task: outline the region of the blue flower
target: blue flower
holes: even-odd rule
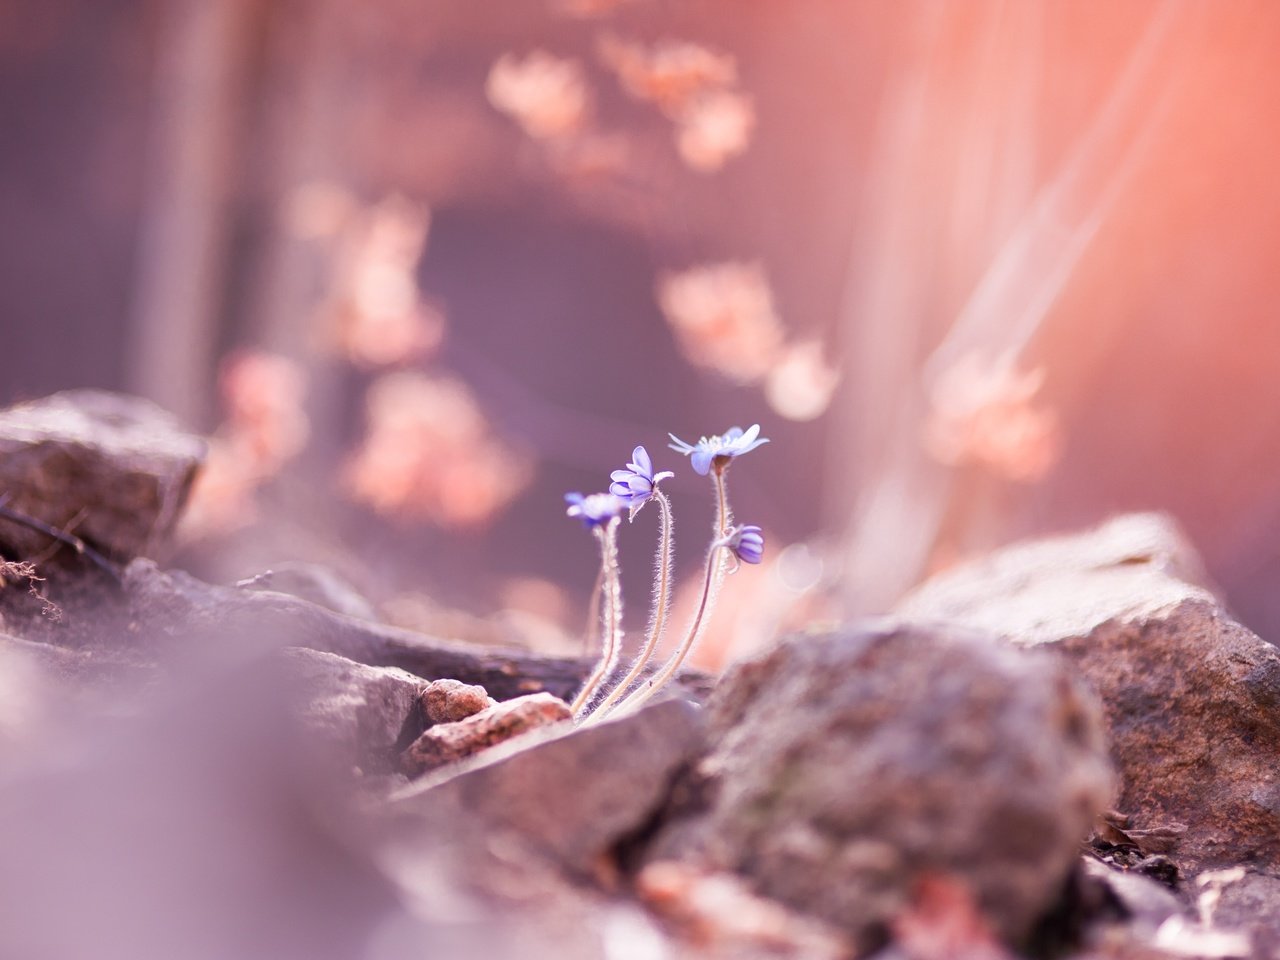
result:
[[[609,492],[634,508],[652,497],[658,483],[663,480],[675,476],[672,471],[662,471],[655,476],[650,458],[644,446],[638,446],[633,450],[632,461],[626,464],[626,469],[612,471]]]
[[[740,427],[734,427],[722,435],[700,438],[697,444],[689,444],[669,433],[673,442],[669,448],[679,453],[691,456],[691,464],[695,472],[704,476],[708,474],[712,466],[716,465],[718,469],[728,465],[731,459],[746,453],[769,441],[758,437],[760,426],[756,424],[744,432]]]
[[[740,561],[758,565],[763,559],[764,540],[761,527],[753,525],[741,525],[733,528],[725,539],[725,544]]]
[[[566,494],[565,499],[570,505],[567,511],[567,516],[580,518],[587,528],[597,527],[618,516],[624,507],[624,501],[609,493],[600,493],[585,495],[576,492]]]

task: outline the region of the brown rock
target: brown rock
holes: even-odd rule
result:
[[[1024,934],[1057,893],[1097,812],[1109,800],[1109,771],[1097,711],[1055,659],[1014,649],[971,631],[884,622],[834,633],[793,637],[753,661],[740,664],[723,680],[708,706],[715,745],[685,788],[693,798],[666,825],[648,852],[651,859],[681,859],[742,873],[758,892],[844,928],[865,949],[876,945],[890,919],[901,913],[922,876],[945,873],[967,886],[997,932],[1014,939]]]
[[[505,741],[538,728],[570,720],[571,714],[568,704],[546,692],[517,698],[497,704],[458,721],[438,723],[424,731],[400,756],[400,770],[413,777],[446,764],[458,761]]]
[[[342,771],[357,769],[363,773],[384,773],[395,769],[398,746],[413,739],[425,726],[418,701],[428,682],[399,669],[366,666],[329,653],[291,647],[282,653],[291,686],[296,716],[301,720],[306,734],[313,738],[314,756],[322,754]]]
[[[735,873],[711,872],[680,862],[664,861],[647,865],[636,878],[636,891],[641,900],[663,917],[702,958],[734,960],[786,957],[795,960],[844,960],[853,955],[852,946],[838,930],[753,893]]]
[[[58,529],[73,525],[75,533],[100,551],[120,561],[152,553],[163,544],[179,518],[197,470],[205,454],[204,442],[183,430],[169,414],[143,399],[90,390],[76,389],[0,411],[0,491],[9,495],[8,506]],[[44,553],[52,543],[46,535],[0,519],[0,552],[19,559]],[[64,549],[53,556],[54,563],[76,556]]]
[[[487,750],[470,761],[411,784],[393,799],[392,813],[417,825],[409,833],[431,838],[437,847],[442,837],[485,858],[500,849],[507,860],[524,865],[546,863],[581,877],[597,877],[614,847],[646,826],[666,799],[675,776],[702,745],[700,709],[685,701],[664,701],[618,719],[580,728],[562,722]]]
[[[455,679],[440,679],[430,683],[420,697],[427,725],[457,722],[489,708],[497,706],[498,702],[489,696],[482,686],[465,684]]]
[[[1280,867],[1280,777],[1274,763],[1280,751],[1280,652],[1232,619],[1212,593],[1199,584],[1199,563],[1170,522],[1145,516],[1121,518],[1082,534],[1017,545],[933,578],[905,600],[899,608],[904,616],[948,621],[989,630],[1019,644],[1054,649],[1069,658],[1102,700],[1122,787],[1116,804],[1143,836],[1167,838],[1173,859],[1186,871],[1248,859],[1261,866]]]

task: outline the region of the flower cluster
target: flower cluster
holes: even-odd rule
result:
[[[571,705],[574,713],[586,721],[599,720],[612,710],[634,710],[654,694],[674,675],[704,630],[724,575],[737,569],[739,562],[758,564],[763,560],[764,539],[761,527],[749,524],[732,525],[725,478],[730,462],[768,442],[756,424],[744,431],[740,426],[690,445],[671,434],[671,449],[688,456],[696,474],[713,476],[718,512],[717,532],[708,548],[702,596],[691,624],[674,653],[648,681],[641,680],[646,666],[661,643],[671,601],[673,523],[669,501],[658,485],[675,474],[671,471],[657,471],[645,446],[636,446],[624,468],[612,471],[608,493],[568,493],[568,515],[581,520],[600,540],[602,566],[598,583],[604,634],[602,657]],[[624,509],[630,508],[631,517],[650,500],[658,502],[661,518],[652,609],[647,641],[628,672],[593,709],[592,699],[610,681],[622,642],[621,593],[617,560],[617,520]]]

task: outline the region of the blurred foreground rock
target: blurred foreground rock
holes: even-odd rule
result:
[[[0,492],[9,507],[57,528],[68,528],[98,550],[119,561],[154,553],[172,532],[206,451],[203,441],[180,428],[175,419],[148,400],[88,389],[61,393],[0,411]],[[53,541],[46,535],[0,518],[0,553],[11,560],[45,556]],[[55,552],[41,565],[74,563],[74,553],[65,549]]]
[[[398,668],[373,667],[357,663],[336,655],[302,648],[290,648],[283,652],[293,700],[293,708],[315,753],[339,770],[354,770],[364,773],[389,773],[395,768],[398,749],[417,737],[426,726],[419,700],[429,684],[424,680]]]
[[[1233,620],[1201,580],[1199,561],[1172,524],[1149,515],[1121,518],[1082,534],[1018,545],[934,577],[904,601],[899,610],[905,616],[950,622],[991,631],[1017,644],[1056,650],[1067,657],[1103,701],[1121,786],[1117,806],[1140,832],[1163,835],[1170,855],[1186,870],[1236,863],[1243,857],[1275,869],[1280,861],[1280,651]]]
[[[708,707],[713,747],[688,785],[684,811],[676,811],[649,851],[650,858],[691,860],[745,874],[757,891],[848,930],[865,949],[885,939],[891,918],[906,908],[915,885],[933,874],[953,876],[966,885],[999,933],[1014,940],[1025,935],[1062,886],[1094,815],[1110,800],[1110,773],[1097,710],[1054,659],[1002,647],[986,635],[948,627],[914,627],[887,622],[828,634],[796,636],[755,660],[738,665],[719,685]]]
[[[461,768],[448,768],[438,777],[411,785],[394,798],[393,812],[422,821],[426,830],[456,834],[473,830],[486,847],[500,840],[523,856],[555,864],[582,879],[614,871],[606,857],[614,847],[646,826],[665,801],[674,778],[702,743],[699,709],[683,701],[665,701],[625,717],[578,729],[567,723],[544,728],[485,751]]]

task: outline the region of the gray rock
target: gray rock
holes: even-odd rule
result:
[[[1139,927],[1148,938],[1169,917],[1187,912],[1183,903],[1168,887],[1137,872],[1122,870],[1086,856],[1082,862],[1082,872],[1087,881],[1100,884],[1121,908],[1127,921]]]
[[[1069,658],[1102,701],[1122,786],[1116,804],[1142,834],[1167,836],[1172,857],[1186,873],[1247,858],[1258,865],[1280,867],[1280,778],[1274,763],[1280,752],[1280,651],[1232,619],[1196,573],[1201,565],[1171,524],[1143,516],[1116,520],[1081,534],[1018,545],[934,577],[905,600],[898,609],[903,616],[945,620],[992,631],[1016,643],[1053,649]]]
[[[1248,938],[1254,951],[1252,955],[1260,960],[1272,960],[1280,956],[1280,876],[1250,870],[1243,873],[1239,880],[1222,884],[1219,892],[1212,889],[1218,884],[1198,882],[1197,889],[1202,913],[1208,911],[1215,928],[1233,931],[1240,931]]]
[[[407,776],[416,776],[439,767],[465,759],[499,744],[542,727],[569,722],[572,716],[569,704],[547,693],[538,693],[495,704],[469,716],[452,722],[436,723],[428,728],[401,754],[399,768]]]
[[[507,854],[508,860],[548,863],[579,877],[598,877],[609,870],[609,853],[617,844],[647,824],[666,798],[674,776],[701,745],[700,709],[684,701],[666,701],[618,719],[576,729],[568,724],[545,728],[493,748],[468,761],[412,784],[393,798],[392,811],[422,824],[424,832],[462,844],[468,835],[477,849],[490,852],[498,847],[521,852]]]
[[[257,592],[277,592],[296,597],[341,614],[362,620],[377,621],[377,614],[372,605],[359,591],[336,571],[322,564],[288,561],[273,565],[272,569],[236,584],[240,588]]]
[[[420,707],[420,696],[429,684],[401,669],[362,665],[330,653],[291,647],[282,652],[296,716],[300,719],[305,733],[313,737],[314,757],[322,754],[337,767],[346,770],[357,769],[363,773],[385,773],[393,770],[399,746],[415,738],[425,726]]]
[[[152,553],[162,546],[179,517],[206,449],[202,440],[182,430],[174,418],[149,401],[93,390],[74,390],[0,411],[0,491],[9,495],[8,506],[55,528],[73,525],[75,534],[118,561]],[[0,519],[0,551],[18,560],[46,552],[52,542],[46,535]],[[76,555],[64,549],[53,556],[55,563]]]
[[[668,823],[647,853],[650,860],[685,859],[745,874],[757,891],[846,929],[864,949],[875,945],[888,921],[907,905],[911,890],[923,876],[944,872],[968,886],[996,929],[1010,939],[1022,936],[1058,892],[1095,815],[1109,800],[1110,772],[1096,709],[1055,659],[1003,646],[986,635],[949,627],[925,627],[883,622],[833,633],[792,637],[754,660],[740,664],[723,680],[708,706],[714,746],[687,787],[694,799]]]

